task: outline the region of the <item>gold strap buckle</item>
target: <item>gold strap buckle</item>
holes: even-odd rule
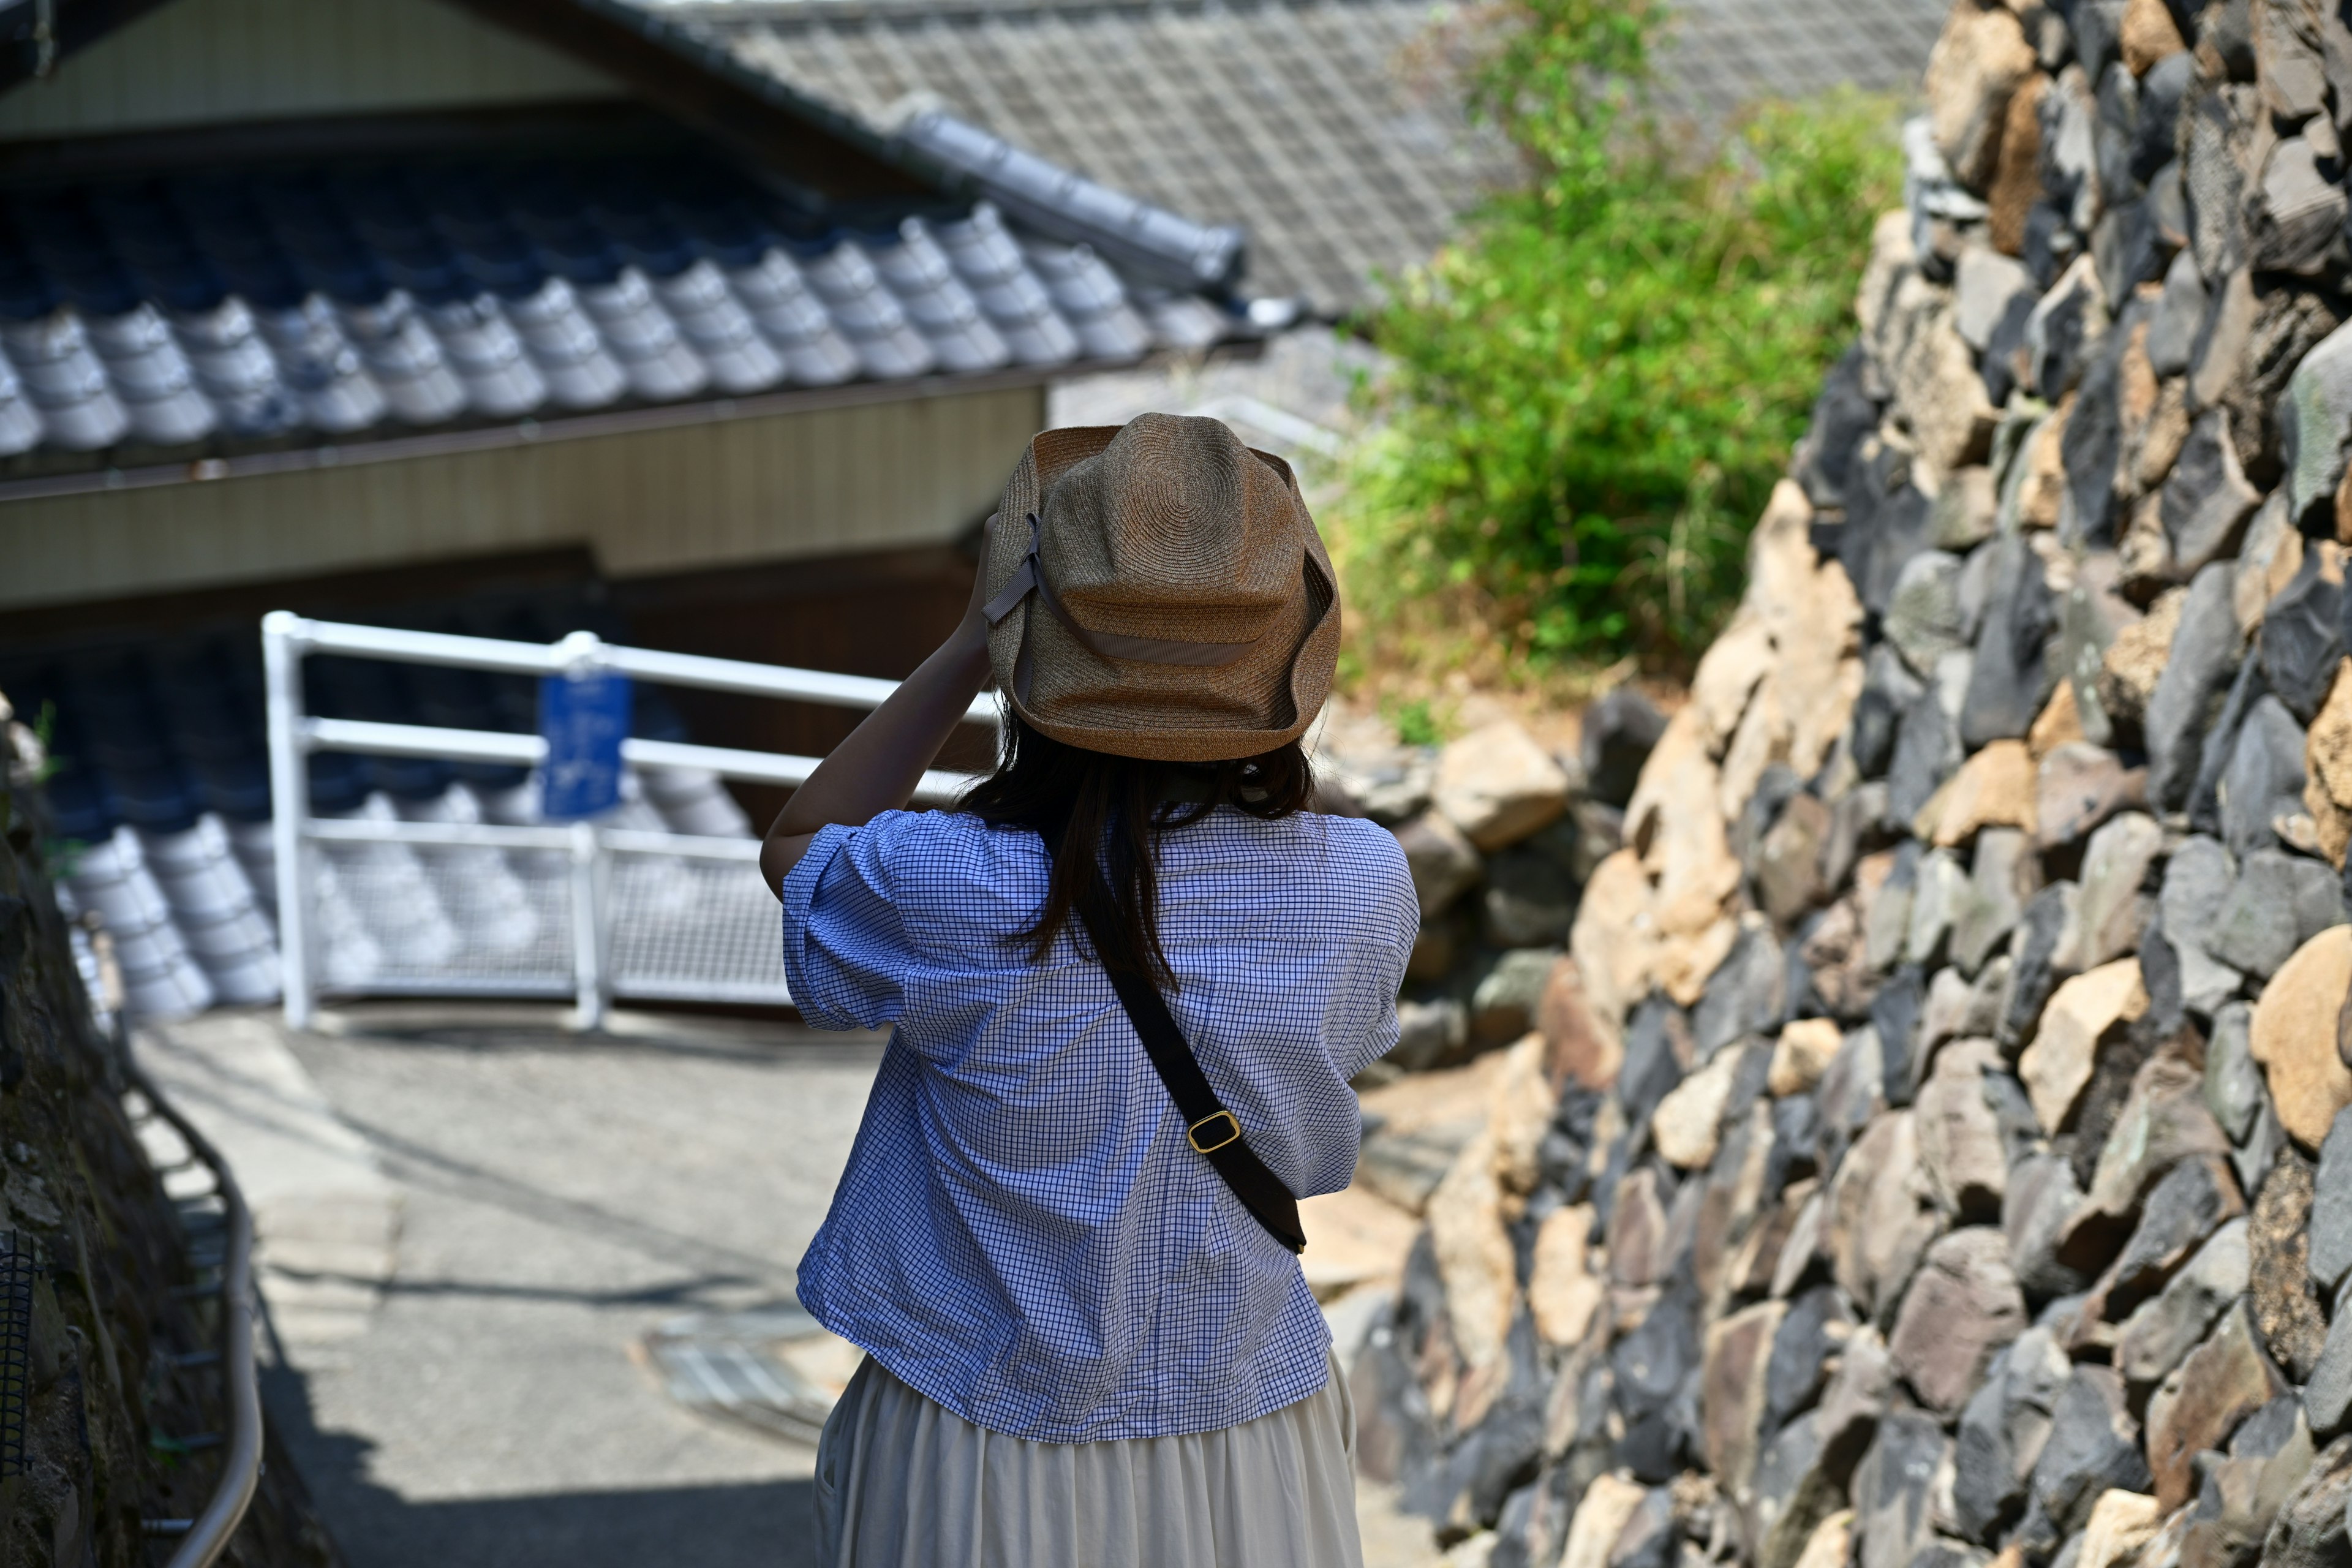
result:
[[[1221,1110],[1194,1123],[1188,1129],[1188,1139],[1197,1152],[1206,1154],[1241,1140],[1242,1132],[1237,1121],[1228,1110]],[[1201,1130],[1221,1122],[1226,1130],[1224,1135],[1213,1142],[1202,1142]]]

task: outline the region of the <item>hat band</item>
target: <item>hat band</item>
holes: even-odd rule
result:
[[[1040,518],[1034,511],[1027,516],[1031,535],[1026,553],[1002,590],[983,606],[983,616],[992,627],[1034,590],[1049,609],[1081,643],[1101,658],[1208,668],[1230,666],[1244,658],[1260,639],[1234,643],[1214,643],[1136,637],[1092,630],[1080,625],[1064,605],[1045,578],[1039,555]],[[1025,657],[1027,637],[1024,627],[1024,652]]]

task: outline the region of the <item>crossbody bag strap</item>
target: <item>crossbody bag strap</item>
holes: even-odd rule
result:
[[[1152,1066],[1186,1124],[1188,1142],[1205,1159],[1267,1233],[1296,1255],[1307,1246],[1296,1197],[1248,1146],[1238,1120],[1218,1099],[1160,992],[1147,977],[1106,968],[1113,988]]]

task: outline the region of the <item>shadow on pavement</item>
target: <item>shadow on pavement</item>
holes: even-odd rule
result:
[[[643,1568],[646,1564],[702,1568],[816,1568],[812,1520],[813,1485],[805,1480],[694,1486],[416,1502],[404,1500],[366,1478],[366,1441],[317,1429],[303,1375],[280,1362],[262,1373],[266,1416],[294,1463],[350,1568]]]

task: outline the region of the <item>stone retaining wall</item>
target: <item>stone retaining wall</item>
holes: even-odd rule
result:
[[[1534,1031],[1492,1073],[1488,1121],[1434,1180],[1400,1302],[1357,1363],[1366,1460],[1469,1562],[1605,1568],[1736,1561],[1766,1568],[2312,1564],[2352,1561],[2352,941],[2342,872],[2352,831],[2352,697],[2344,572],[2352,536],[2352,340],[2344,138],[2352,129],[2352,33],[2331,2],[1959,1],[1928,68],[1928,113],[1906,130],[1906,207],[1880,220],[1857,308],[1861,328],[1753,539],[1748,595],[1638,773],[1617,849],[1591,868],[1564,957],[1545,965]]]

